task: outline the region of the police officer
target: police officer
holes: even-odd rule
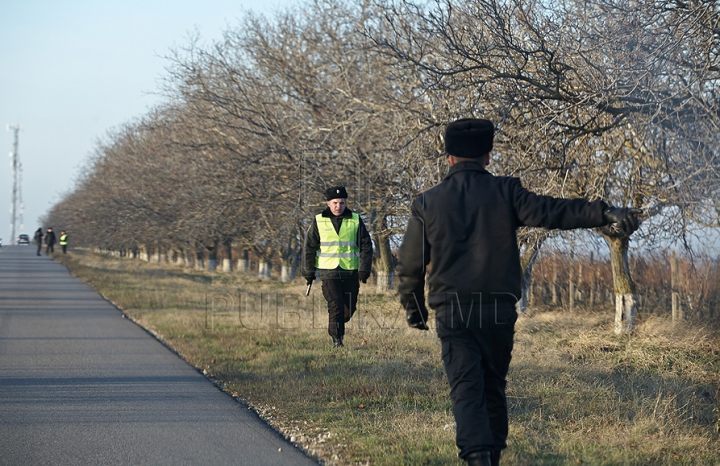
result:
[[[445,134],[445,149],[451,169],[440,184],[419,195],[412,204],[412,212],[398,255],[399,293],[411,327],[427,330],[428,313],[424,294],[426,265],[433,263],[426,278],[429,286],[427,302],[436,312],[436,330],[442,345],[442,357],[449,383],[456,426],[456,440],[460,457],[472,465],[497,465],[508,434],[508,420],[505,387],[513,343],[514,325],[517,318],[515,305],[521,294],[521,268],[515,230],[522,225],[555,229],[591,228],[616,223],[621,231],[629,236],[639,225],[633,209],[611,207],[602,201],[589,202],[583,199],[564,199],[537,195],[525,189],[518,178],[494,176],[486,170],[493,146],[494,126],[489,120],[463,119],[448,124]]]
[[[66,251],[68,243],[68,237],[67,233],[63,230],[61,230],[61,231],[58,244],[61,246],[63,255],[64,254],[66,254]]]
[[[361,218],[347,207],[347,190],[342,186],[328,188],[325,192],[327,206],[321,213],[316,215],[305,236],[303,263],[303,274],[309,286],[317,276],[322,282],[322,293],[328,304],[328,332],[335,348],[343,346],[343,337],[345,333],[345,323],[349,321],[356,309],[359,290],[359,281],[366,283],[370,275],[373,251],[371,238]]]

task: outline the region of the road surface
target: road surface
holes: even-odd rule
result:
[[[38,257],[34,246],[17,245],[0,247],[0,465],[306,465],[318,463],[285,440],[248,409],[221,391],[189,365],[130,320],[122,318],[121,312],[60,265],[44,255]]]

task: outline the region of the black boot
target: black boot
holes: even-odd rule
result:
[[[333,347],[341,347],[345,346],[343,344],[342,336],[337,336],[339,337],[333,336],[332,335]]]
[[[491,451],[477,451],[469,454],[464,458],[468,466],[491,466]]]

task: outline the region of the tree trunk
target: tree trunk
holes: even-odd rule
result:
[[[296,229],[289,233],[287,243],[280,249],[281,269],[281,282],[287,282],[291,281],[294,279],[302,249],[302,243]]]
[[[574,260],[574,254],[571,250],[569,262],[568,292],[568,306],[570,311],[574,310],[576,296],[575,295],[576,291],[575,284],[575,279],[574,275],[575,271]]]
[[[281,268],[281,282],[287,282],[291,281],[294,277],[293,278],[292,267],[292,263],[288,263],[287,261],[282,261]]]
[[[217,270],[218,262],[217,245],[217,241],[208,249],[208,266],[207,266],[209,271],[213,271]]]
[[[204,270],[205,266],[204,253],[203,251],[199,246],[196,251],[195,269],[200,270]]]
[[[237,265],[237,270],[245,272],[249,271],[249,252],[246,248],[242,252],[241,256],[238,260]]]
[[[671,291],[672,321],[675,322],[683,320],[684,316],[678,290],[679,286],[679,275],[678,262],[674,249],[671,253],[670,263],[671,279]]]
[[[594,277],[590,277],[589,290],[589,296],[588,300],[591,308],[594,307],[595,301],[595,296],[598,284],[597,278],[599,274],[595,267],[594,257],[594,253],[591,251],[590,260],[590,264],[591,276],[594,270]]]
[[[222,272],[232,272],[233,269],[232,264],[232,246],[230,241],[225,241],[223,245],[224,247],[224,255],[222,267]]]
[[[633,332],[635,327],[637,300],[635,293],[635,286],[630,273],[628,256],[629,238],[625,237],[614,237],[604,236],[609,245],[613,278],[613,285],[615,297],[615,334],[629,334]]]
[[[551,304],[555,306],[559,305],[558,293],[557,280],[558,282],[557,263],[556,258],[553,258],[553,265],[552,280],[550,285],[551,289]]]
[[[258,277],[262,279],[269,278],[271,277],[271,267],[270,262],[266,259],[262,258],[261,257],[259,261],[258,272]]]
[[[375,261],[375,270],[377,279],[376,286],[377,293],[384,293],[392,289],[394,274],[395,260],[391,253],[390,236],[388,233],[379,233],[375,239],[375,243],[378,255]]]
[[[524,313],[529,305],[532,286],[532,274],[533,266],[538,256],[541,247],[547,235],[540,237],[535,237],[527,242],[527,243],[523,249],[523,253],[521,257],[522,281],[521,295],[517,305],[517,309],[519,313]]]
[[[577,281],[576,290],[576,302],[583,302],[583,290],[584,286],[583,275],[583,264],[580,260],[578,263],[578,273],[576,283]]]

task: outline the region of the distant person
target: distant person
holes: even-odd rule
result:
[[[56,237],[52,229],[52,228],[49,227],[45,235],[46,249],[46,254],[54,253],[54,245],[57,241],[56,242]]]
[[[59,239],[59,245],[61,246],[63,255],[64,254],[66,254],[66,251],[68,243],[68,236],[65,230],[61,230],[61,233]]]
[[[43,239],[44,234],[43,233],[42,228],[38,228],[35,233],[34,236],[34,241],[36,242],[37,248],[37,255],[40,256],[41,254],[42,245]]]
[[[398,256],[399,291],[409,326],[428,331],[428,305],[435,310],[436,331],[441,341],[443,361],[448,379],[456,424],[456,440],[460,457],[472,466],[497,466],[508,435],[508,415],[506,395],[506,381],[513,345],[514,326],[517,318],[515,305],[521,295],[521,267],[515,230],[521,226],[543,227],[547,229],[568,229],[601,227],[614,222],[627,238],[640,225],[634,209],[613,207],[600,200],[566,199],[538,195],[525,189],[518,178],[493,175],[486,169],[493,146],[494,126],[489,120],[463,119],[448,124],[445,133],[445,152],[448,157],[449,171],[441,183],[419,195],[412,204],[412,211]],[[426,280],[428,285],[427,301],[425,297]]]

